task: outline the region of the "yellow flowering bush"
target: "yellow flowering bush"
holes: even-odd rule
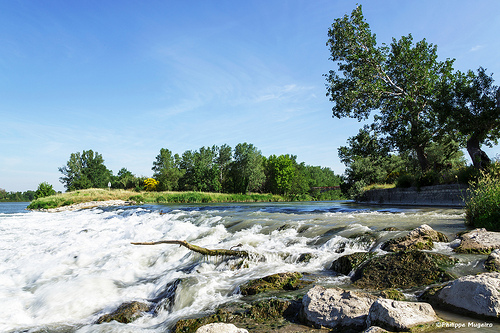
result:
[[[148,178],[144,180],[144,189],[147,191],[152,191],[156,190],[157,186],[159,183],[158,181],[152,178]]]

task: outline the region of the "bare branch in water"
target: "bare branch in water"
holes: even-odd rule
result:
[[[232,256],[245,257],[249,257],[249,253],[245,251],[236,250],[218,249],[213,250],[191,244],[186,241],[178,240],[159,240],[161,241],[149,242],[133,242],[130,244],[137,245],[147,245],[170,244],[177,244],[185,247],[192,251],[197,252],[203,255],[212,256]]]

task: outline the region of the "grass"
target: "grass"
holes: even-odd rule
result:
[[[139,192],[128,190],[87,189],[64,193],[37,199],[31,202],[27,209],[47,209],[92,201],[102,201],[115,200],[134,201],[137,203],[212,203],[235,202],[271,202],[286,201],[284,197],[278,195],[266,194],[236,194],[197,192]]]

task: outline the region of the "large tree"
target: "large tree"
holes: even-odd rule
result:
[[[436,103],[436,107],[439,111],[440,117],[446,131],[453,134],[464,142],[471,159],[475,167],[481,169],[490,164],[490,159],[487,155],[481,148],[483,144],[491,147],[493,143],[497,144],[500,137],[500,87],[492,85],[494,81],[491,75],[487,75],[485,68],[480,67],[476,74],[471,71],[465,74],[457,71],[454,81],[443,81],[439,91],[440,93]]]
[[[414,150],[422,170],[430,167],[426,154],[426,149],[438,133],[439,124],[431,103],[435,98],[436,84],[445,76],[451,75],[453,60],[437,61],[437,47],[423,40],[414,44],[411,34],[398,40],[394,39],[390,45],[377,46],[376,37],[371,31],[369,25],[364,19],[361,6],[358,6],[351,14],[335,20],[328,32],[329,38],[327,42],[331,53],[331,60],[337,62],[338,70],[325,75],[327,79],[327,95],[333,103],[333,116],[338,118],[347,117],[356,118],[361,121],[368,119],[372,111],[378,111],[374,116],[374,123],[379,131],[385,135],[394,148],[400,151]]]
[[[60,179],[69,192],[70,191],[89,188],[105,188],[110,180],[111,180],[112,172],[106,168],[102,155],[91,150],[85,151],[82,152],[72,153],[66,165],[57,169],[64,175]]]

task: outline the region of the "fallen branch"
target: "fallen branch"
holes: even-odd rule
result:
[[[215,249],[213,250],[191,244],[186,241],[176,240],[160,240],[162,241],[148,242],[133,242],[130,244],[137,245],[147,245],[170,244],[177,244],[185,247],[192,251],[197,252],[203,255],[212,256],[232,256],[245,257],[249,257],[249,253],[245,251],[234,250],[220,249]]]

